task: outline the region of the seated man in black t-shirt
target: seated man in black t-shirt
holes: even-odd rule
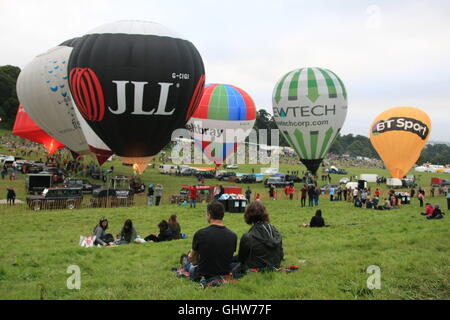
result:
[[[182,255],[180,260],[184,269],[190,273],[190,280],[197,281],[203,277],[206,279],[217,276],[225,275],[230,273],[233,255],[237,247],[237,235],[223,225],[222,221],[224,216],[224,206],[219,201],[214,201],[207,206],[207,219],[209,226],[205,228],[198,230],[195,234],[193,238],[192,248],[188,256]]]

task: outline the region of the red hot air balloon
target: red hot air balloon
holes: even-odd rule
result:
[[[29,140],[40,144],[44,145],[47,150],[48,154],[52,154],[58,149],[65,146],[50,136],[44,131],[36,125],[34,121],[30,118],[21,105],[19,105],[18,110],[16,117],[14,126],[12,131],[15,135]]]

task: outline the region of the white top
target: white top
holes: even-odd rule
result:
[[[102,25],[88,32],[87,34],[99,34],[108,33],[145,35],[150,35],[163,36],[175,38],[183,39],[183,37],[173,31],[158,23],[148,21],[134,20],[122,20]]]

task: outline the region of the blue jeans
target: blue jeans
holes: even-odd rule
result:
[[[153,205],[153,201],[154,197],[152,194],[152,196],[148,196],[148,206],[152,206]]]
[[[190,202],[190,208],[196,208],[196,199],[192,199],[191,197]]]

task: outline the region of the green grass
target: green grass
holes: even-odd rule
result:
[[[196,210],[168,204],[169,195],[177,192],[183,183],[194,183],[194,178],[180,178],[159,174],[156,169],[148,169],[143,176],[145,183],[162,183],[165,188],[162,207],[145,207],[146,198],[144,194],[136,196],[136,206],[131,208],[63,210],[33,212],[25,207],[0,205],[0,224],[2,228],[0,239],[0,299],[253,299],[257,300],[272,299],[450,299],[450,217],[435,221],[428,221],[419,214],[418,199],[400,209],[388,211],[377,211],[355,208],[349,203],[328,201],[326,196],[321,197],[320,205],[329,228],[316,229],[300,228],[299,224],[308,223],[316,208],[300,208],[298,201],[284,200],[279,190],[280,200],[269,202],[266,189],[256,184],[252,186],[254,192],[261,192],[273,224],[282,232],[285,255],[284,266],[297,265],[301,268],[291,274],[280,273],[250,274],[236,282],[216,288],[198,289],[198,284],[174,276],[170,269],[177,266],[180,254],[189,251],[194,231],[206,226],[205,212],[206,204],[199,204]],[[111,233],[117,234],[126,218],[132,219],[141,238],[156,231],[158,222],[173,213],[177,213],[182,229],[189,239],[160,243],[135,244],[109,248],[82,248],[78,246],[79,236],[89,234],[101,216],[108,216]],[[242,214],[226,213],[224,223],[240,237],[250,227],[244,223]],[[66,284],[69,265],[78,265],[81,270],[81,290],[68,290]],[[381,267],[381,290],[367,290],[366,282],[370,275],[366,271],[371,264]],[[6,186],[13,185],[18,193],[18,199],[24,199],[24,177],[19,175],[17,181],[0,180],[0,191],[2,196]],[[374,172],[388,177],[386,170],[349,167],[350,175]],[[433,176],[447,176],[425,173],[421,177],[421,182],[425,187]],[[114,161],[116,171],[131,174],[131,169]],[[446,209],[446,199],[442,196],[437,196],[431,200]],[[292,166],[282,165],[280,170],[304,169]],[[250,171],[253,166],[249,165],[239,171]],[[333,175],[333,183],[343,176]]]

